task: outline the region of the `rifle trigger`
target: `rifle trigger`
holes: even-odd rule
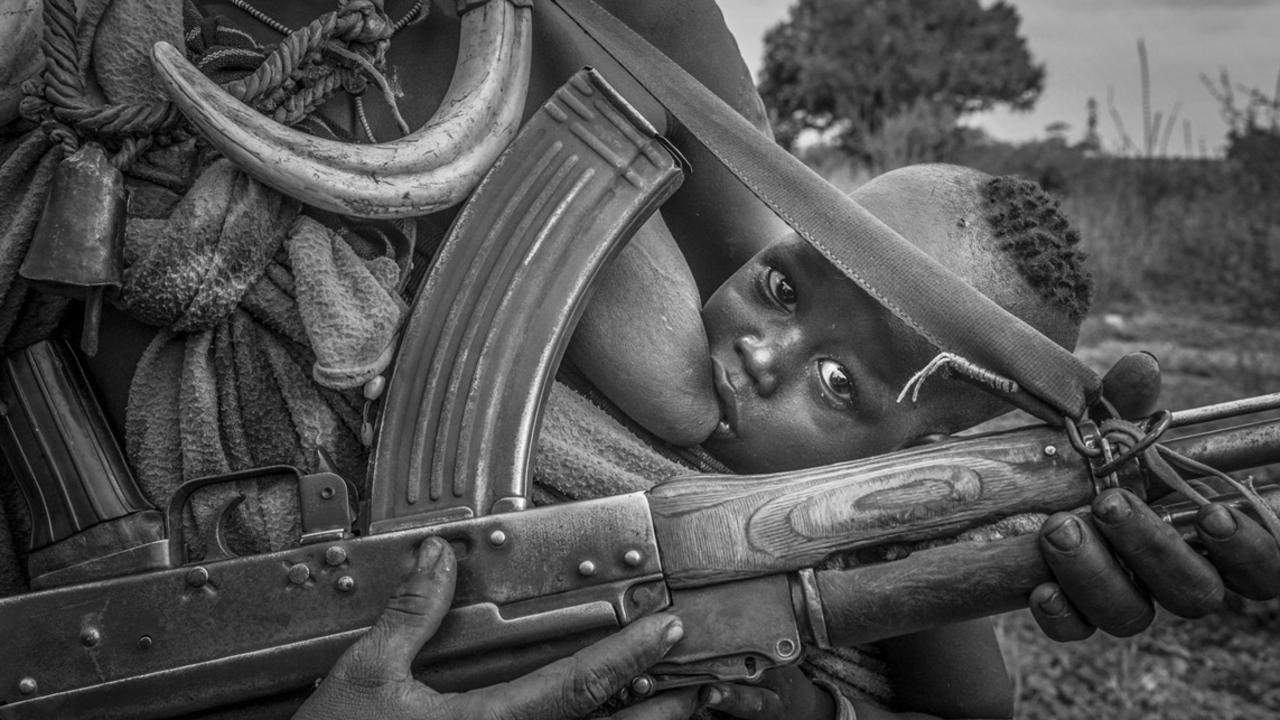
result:
[[[202,562],[209,562],[240,557],[227,545],[226,523],[237,506],[246,499],[243,493],[238,493],[226,500],[213,517],[213,522],[206,529],[203,535],[203,544],[205,551]]]

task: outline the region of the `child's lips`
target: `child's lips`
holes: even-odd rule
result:
[[[719,360],[712,357],[714,383],[721,408],[721,417],[710,439],[722,440],[734,438],[737,434],[736,430],[738,425],[738,411],[736,395],[736,388],[732,382],[726,369]]]

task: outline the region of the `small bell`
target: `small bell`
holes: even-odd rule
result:
[[[100,315],[104,291],[118,289],[122,281],[122,250],[126,215],[124,179],[121,172],[111,164],[100,144],[87,143],[59,164],[52,179],[50,194],[19,272],[32,286],[46,292],[84,300],[85,308],[81,345],[86,354],[96,354]]]

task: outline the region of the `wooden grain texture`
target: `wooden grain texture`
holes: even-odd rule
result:
[[[650,492],[650,501],[665,570],[672,587],[695,586],[738,578],[815,566],[831,553],[899,541],[949,535],[1017,513],[1071,509],[1088,503],[1095,490],[1087,464],[1070,446],[1061,430],[1040,427],[931,445],[854,462],[777,475],[751,476],[698,476],[660,485]]]

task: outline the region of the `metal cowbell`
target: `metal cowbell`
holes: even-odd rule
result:
[[[84,328],[80,343],[87,354],[96,352],[98,327],[104,290],[118,290],[122,281],[122,250],[126,212],[126,194],[122,173],[110,163],[102,147],[94,143],[87,143],[59,164],[52,179],[50,194],[19,272],[33,286],[45,292],[73,297],[85,301]]]

